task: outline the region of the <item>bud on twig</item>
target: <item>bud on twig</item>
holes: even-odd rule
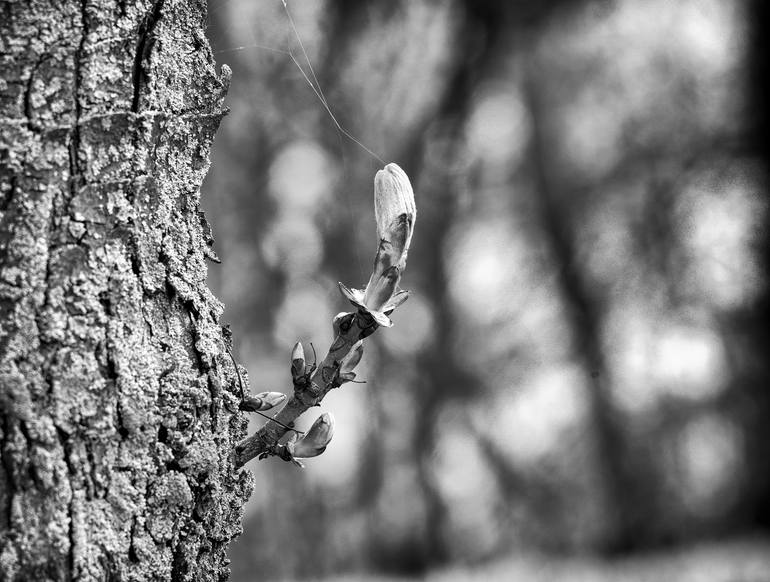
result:
[[[324,452],[333,436],[334,428],[334,420],[332,415],[328,412],[323,414],[315,421],[311,427],[303,437],[295,441],[288,441],[287,446],[291,455],[296,458],[309,458],[317,456]]]
[[[383,265],[375,264],[375,271],[373,277],[379,274],[377,268],[384,270],[394,264],[401,272],[405,269],[407,255],[411,241],[416,217],[416,209],[413,190],[408,177],[396,163],[390,163],[382,170],[378,171],[375,177],[375,189],[374,208],[380,247],[378,251],[378,258],[382,254]]]
[[[285,394],[274,392],[263,392],[253,396],[245,396],[239,406],[241,410],[255,412],[269,410],[283,403],[288,398]]]
[[[416,218],[416,209],[413,190],[408,177],[398,165],[390,163],[382,170],[378,171],[375,177],[375,214],[379,242],[373,270],[365,290],[352,289],[339,282],[341,292],[360,310],[371,315],[378,324],[387,327],[393,326],[388,315],[409,297],[407,291],[397,291],[401,275],[405,267]]]
[[[355,380],[356,375],[353,371],[362,358],[363,352],[363,340],[360,340],[352,346],[350,350],[341,361],[338,373],[339,378],[344,382],[346,382]]]
[[[292,363],[291,364],[292,377],[295,382],[305,374],[305,360],[304,351],[301,342],[298,341],[293,348],[291,356]]]

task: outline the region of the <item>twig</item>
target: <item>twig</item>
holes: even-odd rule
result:
[[[283,409],[257,432],[236,445],[235,464],[239,468],[255,457],[278,456],[285,460],[294,461],[294,440],[281,445],[281,439],[300,415],[310,408],[318,406],[329,391],[355,379],[353,369],[360,360],[363,348],[362,341],[382,326],[389,327],[393,324],[389,316],[408,296],[408,292],[399,290],[398,285],[405,265],[416,216],[413,192],[407,176],[396,164],[390,163],[375,176],[375,213],[379,243],[373,271],[365,290],[350,289],[340,282],[340,291],[358,309],[354,312],[340,313],[333,320],[334,339],[321,365],[306,367],[300,343],[296,346],[292,356],[292,374],[294,381],[294,392]],[[331,437],[334,420],[326,413],[316,421],[303,440],[297,442],[297,450],[314,450],[313,455],[322,453]],[[320,441],[309,444],[305,441],[313,437]]]

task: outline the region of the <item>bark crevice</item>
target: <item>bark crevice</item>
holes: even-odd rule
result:
[[[75,578],[76,550],[77,546],[76,541],[76,531],[74,515],[74,496],[70,490],[69,501],[67,505],[68,529],[68,539],[69,543],[68,552],[66,558],[66,570],[62,579],[70,580]],[[71,458],[71,447],[69,443],[70,435],[65,430],[56,425],[56,432],[61,449],[63,452],[63,459],[70,477],[70,487],[77,476],[77,472],[73,465]]]
[[[143,19],[138,32],[139,38],[135,52],[132,73],[133,94],[132,98],[131,111],[135,113],[139,112],[142,87],[145,81],[144,62],[151,49],[152,39],[152,35],[161,17],[164,0],[155,0],[152,8]]]

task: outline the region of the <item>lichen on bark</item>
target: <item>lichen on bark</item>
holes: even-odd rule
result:
[[[205,4],[160,0],[153,2],[0,2],[0,456],[0,580],[218,580],[227,578],[226,544],[240,531],[241,507],[251,488],[248,473],[235,471],[232,450],[245,433],[246,420],[238,410],[239,388],[220,322],[222,306],[206,287],[206,257],[211,253],[199,204],[200,186],[208,168],[210,143],[225,111],[223,101],[229,81],[228,70],[218,74],[205,36]]]

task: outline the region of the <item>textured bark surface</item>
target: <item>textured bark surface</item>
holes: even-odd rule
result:
[[[209,147],[222,116],[228,74],[217,75],[206,38],[204,3],[161,0],[152,2],[0,2],[0,454],[0,580],[215,580],[227,578],[226,544],[240,531],[241,506],[250,491],[249,473],[234,470],[232,449],[245,434],[246,421],[238,411],[239,391],[219,320],[223,308],[206,287],[206,259],[211,241],[199,207],[199,189],[209,163]]]

